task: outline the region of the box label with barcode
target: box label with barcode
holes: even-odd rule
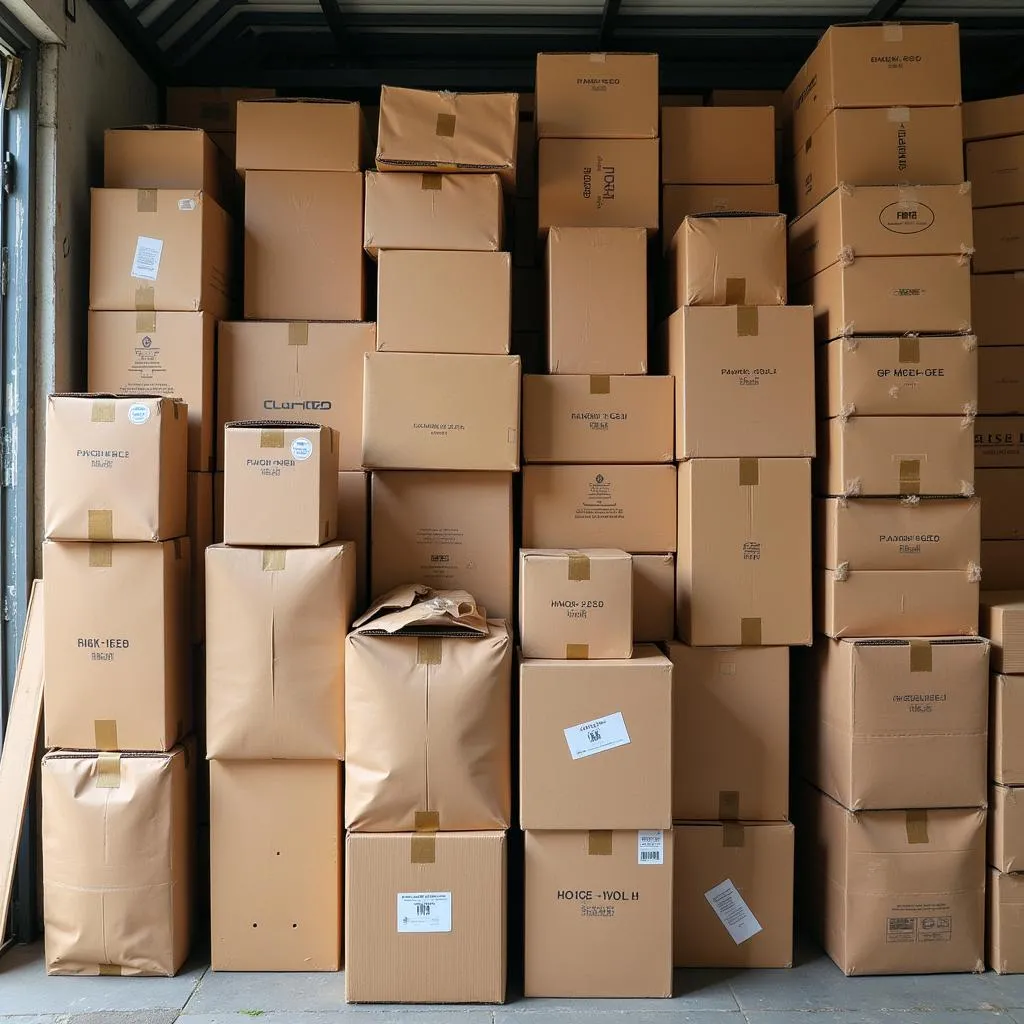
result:
[[[444,933],[452,931],[452,892],[429,892],[427,893],[397,893],[397,932],[402,933]]]
[[[572,759],[575,760],[630,743],[630,738],[622,714],[617,712],[606,716],[563,729]]]
[[[637,834],[637,859],[639,865],[664,865],[664,834],[662,830],[640,830]]]

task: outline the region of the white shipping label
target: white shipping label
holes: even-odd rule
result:
[[[142,236],[138,236],[131,272],[132,278],[157,281],[162,252],[163,240]]]
[[[637,832],[638,842],[638,865],[664,865],[664,833],[660,830],[642,830]]]
[[[140,403],[134,403],[129,407],[128,414],[128,420],[134,425],[142,425],[149,421],[150,415],[150,410],[148,406]]]
[[[564,733],[572,759],[575,760],[630,743],[630,738],[622,714],[617,712],[607,716],[564,729]]]
[[[452,931],[452,892],[429,892],[427,893],[397,893],[397,932],[402,933],[446,933]]]
[[[313,443],[307,438],[303,437],[299,437],[292,440],[290,448],[293,458],[297,461],[305,461],[309,459],[313,451]]]
[[[734,942],[739,945],[761,932],[762,927],[753,914],[732,882],[729,878],[705,893],[705,897]]]

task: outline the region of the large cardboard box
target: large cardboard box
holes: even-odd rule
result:
[[[188,538],[157,543],[127,543],[109,544],[45,541],[41,552],[48,596],[44,606],[46,682],[44,697],[46,746],[84,749],[161,751],[170,749],[191,725],[189,641],[191,636],[189,609],[190,554]]]
[[[673,786],[672,813],[674,821],[743,820],[785,821],[789,814],[789,751],[790,733],[789,652],[787,647],[738,648],[698,648],[671,642],[666,648],[673,665]]]
[[[676,548],[676,519],[675,515],[676,469],[675,465],[610,465],[600,466],[562,465],[554,466],[528,465],[523,469],[522,522],[522,546],[542,548],[571,547],[611,547],[635,553],[655,553],[674,552]]]
[[[501,180],[494,174],[406,174],[366,172],[365,179],[364,247],[373,259],[381,249],[495,251],[502,249],[504,213]]]
[[[662,185],[662,213],[661,230],[663,247],[666,252],[676,232],[686,216],[704,214],[743,213],[779,213],[779,190],[777,185],[770,184],[748,185],[727,185],[702,184],[698,185]]]
[[[205,636],[205,549],[214,543],[214,474],[189,472],[187,487],[187,533],[190,544],[191,566],[190,572],[191,586],[191,618],[192,641],[197,644],[202,643]]]
[[[671,640],[675,633],[675,556],[669,553],[661,554],[632,554],[633,582],[633,635],[635,643],[658,643]]]
[[[1012,591],[1008,592],[986,591],[981,596],[980,626],[982,635],[991,640],[991,665],[994,672],[1024,674],[1024,591]]]
[[[360,471],[343,471],[338,473],[338,539],[354,543],[356,560],[356,597],[355,614],[361,614],[368,604],[370,583],[369,564],[370,540],[370,474]]]
[[[351,1003],[502,1003],[506,993],[507,865],[507,837],[503,831],[443,832],[430,835],[350,833],[347,840],[345,939],[345,999]]]
[[[673,866],[673,832],[669,830],[627,831],[525,831],[525,997],[668,997],[672,996]]]
[[[815,671],[808,672],[798,688],[804,777],[848,809],[857,810],[982,806],[986,801],[988,744],[988,642],[979,638],[946,637],[929,639],[818,640]]]
[[[115,753],[57,750],[44,755],[41,767],[42,811],[43,905],[46,968],[49,975],[173,975],[185,964],[191,937],[194,823],[195,749],[179,746],[167,753],[150,752],[126,756]]]
[[[643,227],[656,234],[659,226],[659,151],[657,139],[580,139],[543,137],[538,144],[538,228],[543,235],[553,226],[572,227]]]
[[[92,310],[161,311],[206,311],[219,320],[231,314],[235,281],[233,224],[221,206],[200,191],[176,189],[91,189],[91,253],[89,283],[89,305]]]
[[[977,409],[979,413],[989,415],[1019,414],[1024,413],[1024,345],[1018,346],[983,346],[978,352],[978,398]]]
[[[200,128],[212,133],[235,133],[237,125],[237,108],[239,101],[269,99],[275,97],[275,90],[267,88],[213,87],[186,87],[176,86],[166,88],[167,119],[169,124]]]
[[[1024,275],[1013,273],[997,274],[978,274],[971,277],[973,329],[980,346],[1024,344]]]
[[[1005,539],[1003,540],[982,540],[981,545],[981,579],[983,589],[989,591],[1002,591],[1024,589],[1024,540]]]
[[[667,324],[668,368],[675,381],[676,458],[813,456],[815,452],[814,364],[815,356],[812,311],[810,306],[732,306],[684,307],[672,314]]]
[[[974,243],[976,248],[972,260],[973,273],[978,274],[1024,271],[1024,204],[974,210]]]
[[[525,462],[576,463],[648,463],[671,462],[674,456],[674,418],[673,381],[670,376],[655,376],[553,373],[540,375],[527,374],[523,378],[523,457]]]
[[[1010,787],[994,783],[990,788],[988,826],[988,862],[1000,871],[1008,873],[1019,871],[1024,867],[1024,787]]]
[[[177,400],[153,397],[116,398],[112,395],[50,395],[46,403],[46,433],[44,535],[49,539],[99,541],[152,541],[182,536],[186,529],[187,407]]]
[[[659,74],[658,55],[649,53],[538,53],[536,69],[536,130],[538,138],[656,139],[659,131]]]
[[[990,99],[965,103],[962,108],[965,141],[997,137],[1024,133],[1024,96],[1019,94]]]
[[[680,638],[695,646],[773,646],[809,644],[812,636],[811,587],[811,502],[810,459],[700,459],[681,463],[678,476],[677,626]]]
[[[508,252],[479,252],[386,250],[378,253],[377,319],[376,350],[384,352],[426,352],[472,354],[509,354],[511,338],[511,258]]]
[[[993,781],[1006,785],[1024,785],[1024,757],[1019,739],[1024,723],[1024,676],[1015,674],[1003,674],[999,667],[1009,670],[1019,667],[1020,655],[1017,651],[1011,661],[1010,654],[1011,646],[1005,632],[1001,638],[992,640],[992,663],[994,671],[991,680],[990,759],[990,774]],[[999,594],[989,594],[988,598],[997,598]]]
[[[364,356],[363,429],[363,465],[371,469],[470,470],[516,471],[519,467],[520,359],[516,356],[372,352]]]
[[[283,99],[241,100],[237,107],[236,167],[241,171],[361,171],[365,129],[358,103],[335,100]]]
[[[1024,468],[1024,416],[979,416],[974,422],[975,466],[980,469],[1017,469]]]
[[[249,171],[245,184],[245,254],[244,317],[251,320],[363,320],[365,306],[362,241],[363,177],[359,172],[291,171]]]
[[[674,857],[674,965],[685,968],[783,968],[793,966],[793,940],[795,829],[789,822],[748,824],[709,822],[677,824],[673,831]]]
[[[231,545],[270,547],[318,546],[337,537],[338,431],[313,423],[272,420],[252,420],[227,423],[224,436],[224,542]]]
[[[206,745],[209,758],[240,760],[300,759],[342,759],[345,755],[345,636],[353,619],[356,596],[355,548],[351,543],[335,542],[320,548],[267,549],[214,545],[206,553],[207,615],[206,654]]]
[[[988,878],[987,961],[990,968],[998,974],[1009,974],[1024,973],[1024,873],[1004,874],[991,867]]]
[[[463,590],[471,593],[491,617],[512,622],[514,612],[513,589],[513,506],[511,473],[503,472],[373,472],[372,478],[371,515],[372,523],[371,594],[375,599],[404,584],[417,583],[443,590]]]
[[[210,761],[211,967],[216,971],[337,971],[340,967],[342,890],[341,765],[337,760],[305,760],[231,761]]]
[[[647,232],[642,228],[567,228],[555,226],[548,233],[546,259],[548,364],[550,373],[619,375],[647,373]]]
[[[826,951],[846,975],[975,972],[984,971],[985,897],[985,809],[849,811],[824,794],[807,787],[806,823],[801,826],[802,844],[806,842],[807,860],[804,870],[817,895],[815,916]]]
[[[996,139],[973,141],[966,145],[966,166],[968,178],[972,182],[973,200],[975,208],[1009,205],[1024,202],[1024,139],[1020,134]]]
[[[779,113],[783,98],[783,90],[769,89],[712,89],[709,98],[710,105],[719,107],[740,106],[771,106]],[[776,128],[781,131],[781,124]]]
[[[661,179],[664,184],[710,184],[719,185],[770,184],[775,182],[775,109],[769,106],[731,106],[727,107],[665,107],[662,112],[661,140],[662,144]]]
[[[983,539],[1024,539],[1024,520],[1019,511],[1024,505],[1024,469],[980,468],[975,471],[976,494],[981,503],[981,535]]]
[[[841,185],[868,186],[926,183],[934,185],[956,185],[964,181],[964,159],[960,108],[956,106],[890,107],[833,110],[808,137],[795,140],[790,171],[796,214],[804,214]],[[967,178],[977,190],[977,179],[969,172]]]
[[[526,659],[520,662],[520,825],[525,829],[633,829],[641,825],[670,829],[672,820],[672,664],[655,646],[637,645],[632,659],[589,661]]]
[[[348,472],[362,467],[362,407],[364,354],[375,349],[375,328],[373,323],[223,322],[218,329],[218,437],[223,438],[225,424],[236,421],[271,418],[287,421],[312,421],[335,429],[339,436],[339,468]],[[223,467],[223,443],[219,444],[219,465]]]

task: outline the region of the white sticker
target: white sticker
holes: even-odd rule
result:
[[[179,211],[186,212],[194,211],[197,207],[196,199],[191,198],[187,198],[178,200],[178,207]]]
[[[642,830],[637,833],[638,840],[637,855],[639,865],[664,865],[664,833],[660,830]]]
[[[313,444],[308,438],[302,437],[294,439],[291,443],[291,453],[293,458],[297,461],[304,461],[310,458],[313,451]]]
[[[426,893],[397,893],[397,932],[402,933],[431,933],[452,932],[452,892],[430,892]]]
[[[705,893],[705,897],[734,942],[739,945],[762,931],[762,927],[753,914],[732,882],[727,879]]]
[[[622,714],[616,712],[607,716],[564,729],[564,734],[573,760],[585,757],[620,746],[629,744],[630,740]]]
[[[129,422],[135,425],[145,424],[150,419],[150,408],[144,404],[134,403],[129,407],[128,414]]]
[[[133,278],[153,281],[157,280],[163,245],[163,240],[142,236],[138,236],[131,274]]]

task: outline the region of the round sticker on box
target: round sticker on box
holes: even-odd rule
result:
[[[294,439],[291,443],[291,453],[293,458],[297,461],[304,461],[311,457],[313,450],[313,444],[308,438],[302,437]]]
[[[149,407],[140,403],[135,403],[130,406],[128,412],[128,417],[131,424],[138,425],[145,424],[150,418],[151,412]]]

